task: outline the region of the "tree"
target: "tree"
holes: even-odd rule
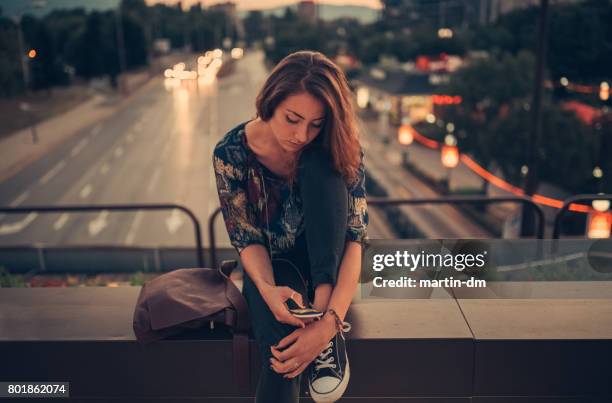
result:
[[[539,151],[537,149],[539,173],[539,180],[555,184],[573,193],[591,193],[595,191],[592,173],[593,167],[597,164],[593,149],[594,138],[591,130],[583,125],[578,119],[573,112],[562,110],[559,106],[549,103],[544,103],[542,111],[542,118],[543,128]],[[529,140],[528,133],[530,122],[530,112],[524,108],[519,108],[511,111],[507,117],[496,122],[491,129],[496,133],[497,140],[493,149],[496,161],[501,168],[506,178],[515,183],[520,183],[522,176],[520,172],[520,166],[524,163],[526,144]]]
[[[83,33],[77,39],[71,52],[70,59],[76,70],[77,74],[85,78],[91,78],[106,75],[110,75],[114,81],[119,71],[115,34],[113,30],[114,25],[112,12],[108,13],[102,13],[94,11],[87,18]]]
[[[267,33],[264,28],[269,22],[264,19],[262,12],[258,10],[253,10],[255,11],[250,11],[243,21],[246,33],[246,37],[247,45],[251,46],[254,42],[263,40],[267,35]]]
[[[24,16],[21,23],[27,48],[35,49],[35,57],[29,59],[30,79],[30,89],[34,90],[47,89],[53,86],[60,85],[67,85],[69,81],[63,61],[59,56],[53,34],[47,27],[45,20],[39,20],[29,16]]]
[[[608,111],[593,122],[594,138],[594,152],[596,165],[600,167],[603,173],[603,177],[600,179],[592,178],[595,182],[594,187],[596,192],[612,193],[612,158],[609,157],[612,155],[612,112]]]
[[[581,4],[554,7],[551,14],[550,25],[548,63],[552,76],[555,81],[564,76],[573,81],[578,81],[584,83],[598,83],[602,80],[610,77],[610,67],[612,63],[612,30],[609,25],[612,18],[612,3],[608,1],[589,1]]]
[[[461,96],[462,102],[460,106],[446,108],[444,112],[445,120],[453,122],[458,130],[466,136],[459,139],[461,149],[469,152],[486,168],[490,168],[496,157],[496,147],[501,141],[494,127],[504,120],[510,111],[522,109],[529,101],[533,82],[533,67],[535,62],[533,54],[527,50],[519,53],[516,57],[508,53],[500,55],[495,55],[485,60],[475,60],[469,65],[459,70],[451,77],[451,81],[446,91],[451,94]],[[483,180],[483,192],[487,188],[488,182]],[[516,136],[514,132],[512,139]]]
[[[19,93],[23,90],[23,82],[19,58],[20,56],[17,44],[17,36],[16,25],[9,19],[0,16],[0,96],[5,97],[13,96]]]

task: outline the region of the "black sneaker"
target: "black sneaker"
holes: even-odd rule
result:
[[[347,387],[350,376],[350,369],[348,360],[343,332],[348,332],[351,325],[344,321],[344,327],[342,332],[338,332],[321,353],[309,366],[309,374],[308,381],[310,394],[313,400],[318,403],[323,402],[334,402],[342,397]]]

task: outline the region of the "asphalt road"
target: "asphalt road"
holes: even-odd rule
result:
[[[204,226],[209,215],[218,205],[211,163],[212,148],[226,131],[254,114],[252,100],[265,75],[259,54],[247,54],[238,64],[235,74],[208,84],[200,84],[195,80],[186,80],[177,86],[160,77],[131,99],[126,107],[110,118],[75,135],[62,145],[0,185],[0,204],[13,206],[58,205],[72,204],[87,205],[126,203],[179,203],[190,208]],[[187,216],[177,211],[120,213],[108,211],[92,213],[33,213],[0,217],[0,245],[14,245],[39,243],[69,245],[137,245],[188,246],[194,243],[193,227]],[[221,220],[218,220],[221,246],[228,241]]]
[[[0,184],[0,205],[21,206],[78,204],[89,205],[135,203],[178,203],[192,210],[203,226],[204,245],[208,245],[206,225],[209,216],[219,206],[211,163],[212,149],[219,139],[231,128],[253,116],[255,97],[267,74],[261,52],[246,52],[244,58],[238,61],[234,73],[209,83],[200,83],[196,80],[185,80],[178,85],[159,77],[132,96],[126,106],[110,118],[80,132],[42,158]],[[187,216],[177,210],[156,212],[115,212],[102,210],[94,213],[36,213],[0,216],[0,245],[30,245],[36,243],[55,245],[194,246],[194,229]],[[382,216],[372,211],[369,233],[371,237],[391,238]],[[219,246],[230,246],[221,217],[216,221],[216,232]],[[194,68],[195,60],[186,60],[188,67]],[[436,218],[435,226],[443,225],[444,219]]]

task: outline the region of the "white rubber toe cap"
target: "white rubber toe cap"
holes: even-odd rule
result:
[[[340,383],[340,380],[334,377],[323,377],[316,379],[311,385],[314,392],[321,394],[325,394],[330,393],[336,389]]]

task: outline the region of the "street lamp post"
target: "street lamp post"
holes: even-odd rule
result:
[[[403,146],[402,149],[402,165],[405,166],[408,164],[409,160],[408,146],[413,143],[414,139],[413,129],[410,123],[410,117],[403,117],[401,126],[398,129],[398,142]]]
[[[44,0],[37,0],[31,2],[12,17],[16,25],[18,39],[19,57],[24,87],[24,91],[27,96],[30,92],[30,66],[29,59],[34,59],[37,53],[35,49],[30,50],[27,56],[25,52],[25,42],[22,27],[22,14],[28,9],[33,9],[45,7],[46,1]],[[26,102],[22,102],[20,105],[20,109],[29,115],[31,135],[33,144],[38,142],[38,136],[31,106]]]
[[[548,0],[540,0],[540,11],[538,23],[538,27],[537,48],[532,107],[532,118],[531,127],[529,133],[529,142],[527,146],[527,164],[529,169],[525,178],[524,187],[524,192],[528,197],[534,194],[537,186],[539,141],[542,129],[542,120],[541,116],[542,104],[543,80],[546,46],[546,41],[548,21]],[[533,211],[528,207],[523,206],[523,210],[521,228],[522,235],[531,235],[533,232],[532,228],[533,222],[532,217]]]
[[[392,133],[389,132],[389,115],[391,107],[391,102],[387,99],[383,100],[379,100],[379,108],[378,106],[379,112],[379,130],[382,136],[383,144],[389,144],[391,139]]]
[[[589,212],[587,223],[587,237],[592,239],[595,238],[602,238],[606,239],[610,237],[612,225],[612,214],[610,211],[610,200],[593,200],[592,203],[593,211]]]
[[[28,58],[25,53],[25,48],[23,35],[21,23],[21,15],[19,15],[14,18],[14,20],[17,26],[18,43],[20,64],[22,72],[24,87],[26,94],[29,92],[29,67]]]
[[[127,91],[124,80],[124,73],[126,70],[125,45],[124,42],[123,25],[121,9],[121,2],[118,6],[115,14],[116,18],[116,36],[118,53],[119,69],[118,81],[119,89],[122,94],[125,94]]]
[[[458,150],[456,137],[453,134],[449,133],[445,136],[444,143],[441,150],[441,161],[444,167],[446,167],[446,172],[445,185],[446,189],[450,194],[451,186],[451,177],[452,169],[458,165],[459,161],[459,150]]]

